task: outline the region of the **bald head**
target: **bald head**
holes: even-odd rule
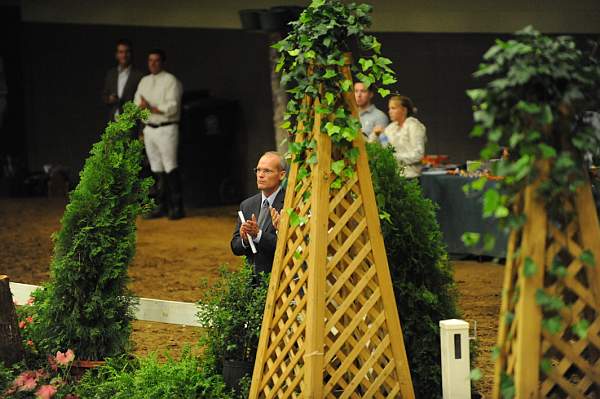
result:
[[[256,169],[255,167],[257,183],[257,188],[262,191],[265,196],[269,196],[278,189],[286,174],[286,162],[282,155],[274,151],[270,151],[263,154],[259,160]]]

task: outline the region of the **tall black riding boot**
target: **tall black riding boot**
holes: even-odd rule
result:
[[[169,190],[169,211],[168,215],[169,219],[173,220],[182,219],[185,215],[183,204],[182,188],[181,179],[178,169],[175,169],[170,172],[167,175]]]
[[[167,215],[169,207],[168,206],[168,189],[167,174],[163,172],[154,173],[155,183],[151,189],[150,197],[154,199],[155,204],[155,208],[148,214],[147,218],[157,218],[162,217]]]

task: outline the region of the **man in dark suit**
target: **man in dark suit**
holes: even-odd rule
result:
[[[140,81],[143,76],[142,72],[134,68],[131,63],[132,59],[132,45],[128,40],[122,39],[116,43],[116,50],[115,57],[117,61],[117,65],[109,70],[106,75],[102,96],[103,102],[108,106],[108,120],[114,120],[116,115],[123,111],[123,106],[127,101],[132,101]]]
[[[233,253],[238,256],[246,256],[249,263],[253,265],[254,274],[271,271],[277,240],[277,232],[280,213],[283,206],[285,192],[281,186],[286,174],[286,163],[284,158],[276,152],[267,152],[261,157],[255,170],[259,193],[243,201],[239,207],[246,221],[242,223],[238,220],[231,242],[231,248]],[[253,240],[257,253],[253,254],[249,240]]]

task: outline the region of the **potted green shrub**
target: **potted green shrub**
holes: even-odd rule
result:
[[[60,231],[53,236],[55,245],[51,268],[50,281],[34,294],[33,322],[30,327],[33,338],[41,354],[55,353],[60,350],[73,349],[78,359],[97,360],[123,353],[128,349],[133,310],[136,300],[127,287],[128,278],[127,271],[135,253],[136,237],[136,218],[148,204],[147,194],[151,179],[142,180],[139,176],[143,146],[142,141],[132,138],[131,131],[139,120],[147,114],[131,103],[126,105],[123,113],[107,127],[100,141],[94,145],[81,173],[79,184],[70,195],[70,201],[62,218]]]
[[[268,285],[268,276],[262,273],[258,276],[254,275],[251,267],[244,261],[243,267],[238,271],[230,271],[223,267],[220,270],[220,277],[211,287],[204,281],[202,298],[198,301],[199,310],[198,315],[200,323],[206,327],[206,331],[200,342],[205,346],[205,358],[208,359],[206,367],[212,368],[216,373],[222,373],[226,384],[231,388],[238,389],[240,380],[245,376],[251,374],[257,349]]]
[[[441,233],[435,217],[435,206],[430,200],[423,198],[420,188],[417,182],[406,179],[400,175],[400,168],[394,156],[392,147],[383,147],[378,144],[368,144],[367,149],[374,188],[382,221],[382,230],[398,309],[402,323],[406,350],[410,365],[416,396],[420,398],[441,398],[441,378],[439,332],[439,320],[460,318],[456,303],[456,289],[453,278],[453,274]]]

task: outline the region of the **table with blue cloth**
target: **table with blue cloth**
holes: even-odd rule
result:
[[[468,255],[487,256],[498,258],[506,258],[508,235],[502,231],[497,220],[493,218],[483,218],[482,214],[483,202],[482,204],[483,191],[471,190],[467,195],[463,190],[464,185],[477,179],[475,178],[442,174],[431,174],[423,173],[420,179],[423,195],[438,205],[436,215],[449,254],[456,256]],[[461,238],[464,232],[479,233],[481,237],[480,242],[473,246],[466,247]],[[484,250],[483,236],[487,233],[493,235],[496,241],[493,250]],[[496,183],[488,181],[486,188]]]

